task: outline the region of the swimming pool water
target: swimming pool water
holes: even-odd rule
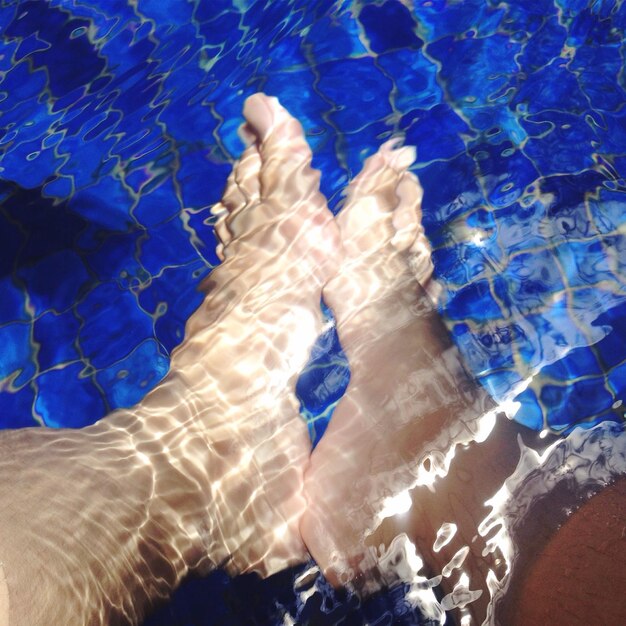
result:
[[[39,425],[79,427],[95,421],[115,407],[133,405],[167,372],[169,352],[182,340],[185,321],[202,300],[195,287],[217,262],[209,207],[219,199],[227,175],[242,146],[236,134],[245,97],[260,90],[276,96],[304,124],[331,208],[340,209],[342,187],[358,172],[363,159],[394,133],[419,148],[415,169],[424,187],[424,219],[443,291],[439,307],[473,374],[500,400],[513,399],[521,405],[515,418],[532,428],[565,431],[575,423],[622,419],[626,374],[626,244],[624,238],[626,152],[625,7],[621,1],[527,0],[504,3],[486,0],[344,2],[184,0],[1,2],[0,8],[0,427]],[[314,439],[319,437],[349,374],[332,332],[320,344],[298,387]],[[259,603],[276,614],[278,604],[299,612],[289,584],[261,593]],[[196,623],[251,623],[251,618],[225,614]],[[379,613],[404,610],[400,594]],[[334,597],[333,602],[350,616],[360,611]],[[197,591],[226,583],[218,576]]]

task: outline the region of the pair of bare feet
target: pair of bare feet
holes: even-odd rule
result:
[[[308,550],[331,579],[367,591],[409,575],[420,608],[440,617],[442,608],[458,611],[462,625],[482,622],[511,562],[495,516],[502,481],[514,473],[521,452],[516,438],[523,430],[504,419],[497,422],[489,398],[470,380],[433,307],[430,254],[420,221],[421,188],[409,170],[414,151],[384,144],[348,187],[345,205],[337,219],[328,211],[300,124],[273,99],[259,94],[246,101],[244,134],[249,144],[230,175],[222,202],[214,208],[222,264],[206,279],[204,302],[188,322],[185,340],[173,355],[170,373],[137,407],[113,413],[91,427],[77,431],[30,429],[0,435],[0,624],[137,624],[158,599],[166,597],[185,575],[223,565],[232,573],[256,571],[266,576],[305,559]],[[340,338],[352,369],[351,381],[324,437],[313,453],[294,392],[296,380],[323,325],[319,306],[321,295],[334,310]],[[426,592],[440,584],[441,603],[428,601]],[[419,577],[416,550],[427,564]]]
[[[417,605],[437,619],[444,608],[463,624],[482,623],[487,616],[497,623],[515,623],[503,592],[514,594],[511,573],[515,558],[524,566],[524,555],[511,554],[511,541],[518,541],[526,556],[533,555],[576,502],[625,470],[622,433],[611,458],[612,436],[601,429],[577,447],[570,441],[558,444],[497,415],[491,399],[471,379],[432,304],[438,287],[431,280],[430,248],[421,224],[421,186],[409,169],[415,158],[413,149],[385,143],[347,188],[345,204],[334,221],[318,188],[318,174],[311,169],[311,154],[299,124],[273,99],[259,94],[246,101],[244,134],[250,144],[231,174],[223,200],[215,209],[222,264],[209,278],[210,291],[204,306],[190,321],[188,338],[172,364],[184,372],[183,354],[193,342],[202,347],[214,341],[216,310],[228,329],[211,360],[229,369],[212,375],[228,382],[228,424],[238,425],[247,405],[265,408],[256,412],[247,441],[250,463],[240,463],[233,481],[257,486],[242,499],[252,511],[250,548],[229,551],[238,571],[252,567],[266,575],[303,557],[305,546],[332,582],[349,584],[366,593],[412,575]],[[295,382],[320,327],[319,301],[321,294],[336,316],[338,335],[351,366],[351,380],[325,434],[309,459],[309,448],[294,397]],[[225,497],[217,516],[230,531],[238,520],[233,498]],[[594,438],[605,442],[604,459],[620,459],[600,473],[592,450]],[[524,506],[507,512],[504,495],[510,491]],[[254,514],[254,501],[263,494],[268,518]],[[542,526],[520,521],[541,510]],[[570,484],[558,505],[554,485]],[[436,586],[440,602],[422,592]],[[417,573],[418,553],[426,561],[422,572]],[[238,335],[232,319],[245,320]],[[574,465],[583,476],[570,477]],[[541,458],[534,450],[544,450],[553,445]]]
[[[514,475],[520,459],[519,437],[536,449],[545,449],[549,442],[505,419],[497,420],[492,400],[472,381],[431,302],[436,295],[429,246],[421,225],[421,186],[409,169],[415,157],[413,149],[385,143],[347,188],[345,205],[335,220],[327,208],[301,126],[273,99],[259,94],[245,102],[243,135],[249,144],[229,178],[222,202],[214,208],[222,264],[208,278],[206,301],[189,321],[186,340],[173,356],[170,380],[181,380],[179,395],[192,393],[186,420],[192,430],[201,431],[210,454],[206,460],[211,496],[206,508],[212,521],[208,551],[214,564],[225,564],[233,572],[256,570],[265,576],[303,559],[308,550],[334,584],[349,584],[366,593],[408,575],[418,581],[415,591],[421,609],[441,619],[443,608],[454,613],[463,624],[481,623],[492,610],[491,600],[507,583],[511,562],[503,520],[495,521],[505,479]],[[352,369],[351,381],[321,442],[312,454],[294,394],[295,381],[321,328],[320,296],[335,313],[339,337]],[[428,587],[437,587],[441,602],[426,599]],[[426,561],[420,577],[416,570],[417,553]],[[522,471],[534,472],[522,459]],[[159,411],[166,404],[157,396]]]
[[[224,262],[208,277],[206,301],[188,322],[186,340],[173,356],[170,379],[185,378],[187,387],[198,391],[198,406],[221,400],[210,409],[219,419],[204,426],[208,447],[222,449],[223,466],[210,467],[212,509],[220,536],[209,550],[233,571],[256,570],[266,575],[302,559],[307,548],[334,583],[351,583],[366,591],[386,583],[376,563],[392,540],[387,527],[375,532],[401,496],[406,503],[409,487],[429,486],[446,472],[455,447],[481,437],[481,430],[494,424],[489,398],[469,379],[430,300],[435,295],[429,246],[421,225],[421,186],[409,169],[415,157],[413,149],[386,143],[367,162],[347,190],[345,204],[336,221],[326,206],[300,124],[273,99],[259,94],[246,101],[242,134],[250,143],[230,175],[222,202],[214,208],[219,253]],[[352,369],[350,385],[319,445],[309,459],[310,447],[294,395],[295,381],[322,326],[319,305],[321,294],[336,316],[338,332]],[[428,535],[457,513],[439,510],[439,523],[431,530],[425,520],[416,525]],[[448,549],[434,556],[434,569],[441,568],[451,556]]]

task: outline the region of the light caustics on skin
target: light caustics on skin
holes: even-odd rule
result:
[[[296,379],[321,328],[320,289],[334,271],[339,255],[338,230],[319,190],[319,174],[310,168],[311,155],[299,124],[272,100],[258,94],[247,101],[245,111],[250,144],[230,176],[222,203],[216,209],[223,262],[205,281],[206,300],[188,321],[185,342],[173,353],[169,376],[135,408],[116,411],[93,426],[82,430],[30,429],[3,433],[0,439],[0,502],[11,504],[0,511],[0,551],[9,587],[11,624],[138,624],[152,604],[167,597],[188,572],[203,573],[222,565],[231,573],[254,571],[266,576],[306,558],[298,526],[305,502],[302,490],[304,467],[310,453],[310,440],[294,394]]]
[[[254,569],[267,576],[303,558],[297,523],[303,507],[302,472],[311,448],[305,426],[300,418],[294,391],[296,375],[302,369],[322,324],[319,303],[321,287],[333,270],[337,257],[337,231],[319,189],[318,174],[310,168],[310,153],[299,124],[282,109],[261,95],[249,100],[244,111],[248,121],[246,132],[251,142],[229,178],[222,202],[214,208],[223,264],[206,280],[207,299],[186,325],[189,337],[172,357],[172,373],[184,381],[189,427],[202,432],[210,454],[199,466],[208,468],[212,506],[211,520],[215,531],[206,550],[217,564],[225,564],[231,572]],[[160,398],[156,405],[163,412],[166,398]]]
[[[377,568],[377,581],[363,587],[366,592],[374,590],[381,585],[392,586],[399,583],[409,584],[405,599],[428,619],[445,623],[447,611],[458,610],[459,622],[465,626],[473,624],[496,625],[504,623],[499,618],[499,605],[506,600],[507,591],[521,559],[528,556],[520,553],[522,543],[520,533],[536,513],[536,507],[562,483],[567,482],[572,495],[572,502],[579,503],[626,473],[626,434],[623,424],[607,422],[588,429],[578,428],[565,438],[554,442],[540,454],[519,440],[520,457],[515,471],[507,477],[502,487],[484,504],[492,509],[478,525],[476,531],[487,540],[482,556],[496,553],[503,566],[500,577],[491,569],[487,572],[486,585],[489,595],[485,614],[478,618],[470,611],[471,605],[483,595],[483,590],[472,589],[469,573],[463,567],[471,549],[467,544],[458,549],[443,567],[440,574],[429,578],[424,575],[424,563],[414,542],[404,533],[396,534],[387,547],[369,548],[356,568],[365,574]],[[457,524],[445,522],[437,532],[432,551],[437,552],[453,540],[457,532]],[[439,602],[433,590],[458,569],[457,581],[449,592]]]

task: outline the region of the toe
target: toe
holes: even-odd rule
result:
[[[216,219],[214,226],[214,231],[218,241],[216,252],[218,257],[222,262],[224,259],[224,248],[228,245],[232,238],[231,234],[226,225],[225,221],[228,211],[221,202],[214,205],[211,209],[211,213]]]
[[[259,141],[264,141],[274,128],[275,123],[276,113],[280,111],[279,107],[278,98],[268,96],[262,93],[256,93],[246,99],[244,104],[243,113],[248,125],[243,127],[247,133],[252,133]]]
[[[233,237],[238,237],[249,230],[251,226],[248,222],[249,212],[246,208],[258,204],[260,197],[260,184],[259,175],[261,167],[261,159],[256,145],[252,145],[246,149],[233,171],[233,184],[227,187],[227,192],[222,202],[226,206],[228,213],[225,219],[226,226]]]
[[[249,146],[235,164],[228,178],[222,200],[211,208],[211,214],[217,218],[214,228],[219,243],[216,252],[220,260],[224,260],[227,247],[238,233],[233,231],[233,219],[249,204],[258,200],[259,191],[258,174],[260,167],[260,159],[256,146]]]
[[[347,254],[358,255],[375,253],[389,242],[399,251],[407,250],[414,242],[420,231],[422,189],[417,178],[407,170],[415,159],[415,150],[412,146],[397,147],[398,139],[389,141],[382,145],[377,153],[367,159],[361,172],[349,186],[347,203],[337,219],[344,234],[344,242]]]
[[[299,122],[288,113],[280,104],[277,99],[260,94],[256,94],[246,101],[244,113],[248,122],[248,129],[257,136],[260,154],[263,162],[260,175],[262,198],[273,202],[279,210],[296,209],[300,203],[304,201],[315,204],[319,208],[325,208],[325,201],[319,192],[319,173],[311,168],[312,154],[305,137],[303,129]]]
[[[398,198],[398,204],[393,213],[392,222],[395,232],[391,244],[399,250],[404,250],[410,247],[417,237],[420,226],[421,202],[423,192],[417,178],[409,172],[404,172],[401,176],[396,188],[396,194]]]
[[[246,148],[241,156],[234,165],[233,169],[228,177],[226,187],[221,202],[224,208],[230,213],[234,213],[241,209],[247,203],[250,192],[245,185],[242,185],[242,181],[246,181],[255,174],[255,154],[258,159],[258,149],[253,145]],[[256,174],[258,175],[259,166],[256,166]]]

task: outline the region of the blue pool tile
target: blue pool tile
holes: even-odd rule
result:
[[[125,358],[101,369],[95,377],[101,386],[109,391],[108,397],[111,408],[131,407],[143,398],[167,373],[169,366],[169,358],[164,355],[158,343],[152,339],[147,339],[139,345]]]
[[[393,84],[377,69],[371,56],[365,58],[340,60],[324,63],[317,67],[320,77],[317,88],[320,94],[334,103],[329,118],[345,133],[354,132],[369,125],[373,119],[381,119],[388,115],[392,112],[388,97]],[[359,90],[345,90],[346,81],[354,81],[359,84]]]
[[[597,134],[584,118],[572,114],[549,112],[526,117],[523,124],[530,137],[523,147],[524,152],[532,161],[537,170],[545,176],[567,173],[576,173],[592,167],[595,163],[593,157],[593,144],[598,139]]]
[[[495,400],[500,402],[513,400],[520,402],[520,397],[514,393],[519,389],[520,380],[520,376],[515,370],[505,370],[486,371],[483,375],[477,377],[478,380],[485,388]],[[541,410],[538,406],[535,399],[531,397],[527,399],[528,409],[524,405],[518,409],[515,416],[515,420],[521,423],[523,419],[527,419],[526,425],[538,430],[541,429]],[[465,357],[465,350],[463,354]]]
[[[589,199],[589,208],[591,216],[591,225],[593,232],[597,232],[601,234],[609,234],[615,231],[623,222],[626,215],[626,186],[624,191],[616,191],[605,189],[600,189],[596,196]]]
[[[59,369],[50,370],[38,376],[36,382],[39,391],[35,406],[36,413],[42,418],[45,425],[51,427],[62,427],[79,428],[92,424],[107,411],[98,389],[92,384],[86,384],[77,386],[72,382],[82,375],[85,365],[81,363],[74,363]],[[72,393],[63,393],[71,387]]]
[[[528,312],[546,307],[551,301],[553,294],[563,291],[565,287],[559,267],[555,262],[554,254],[550,251],[537,252],[517,255],[512,259],[508,266],[509,279],[507,285],[512,299],[520,310]]]
[[[542,409],[536,396],[532,389],[527,389],[515,397],[515,402],[519,402],[521,405],[515,415],[516,420],[526,426],[534,430],[542,430],[544,426],[544,415]]]
[[[598,131],[597,131],[601,138],[603,147],[606,153],[623,154],[626,140],[626,113],[623,108],[616,112],[606,112],[599,116],[597,121]]]
[[[10,194],[4,201],[3,211],[21,227],[17,229],[9,222],[0,229],[0,241],[6,244],[5,252],[15,251],[11,260],[14,267],[27,266],[58,252],[72,249],[77,236],[85,227],[84,220],[70,211],[67,203],[53,204],[51,200],[43,198],[38,188],[31,190],[13,187]],[[7,239],[3,241],[3,234]],[[1,260],[5,255],[0,255]],[[19,242],[19,246],[14,245]]]
[[[588,5],[587,0],[555,0],[555,4],[563,11],[566,16],[572,16],[577,14],[587,9]]]
[[[549,176],[542,179],[540,185],[542,193],[547,195],[552,196],[548,214],[555,221],[555,230],[553,234],[560,234],[565,237],[572,235],[577,236],[585,234],[587,226],[585,221],[576,219],[573,225],[568,217],[580,207],[585,205],[587,190],[599,190],[606,178],[597,171],[588,170],[583,172],[558,176]],[[562,219],[563,223],[559,223]]]
[[[461,215],[470,213],[484,203],[484,197],[475,177],[476,167],[474,161],[467,155],[463,153],[457,156],[453,156],[446,161],[435,161],[423,167],[418,167],[415,171],[419,178],[424,189],[423,212],[423,221],[428,235],[437,246],[437,230]]]
[[[505,141],[501,144],[493,145],[486,142],[481,142],[472,146],[472,154],[476,160],[482,176],[482,180],[489,202],[496,208],[504,207],[517,201],[522,195],[527,186],[537,179],[539,172],[534,163],[528,158],[509,141]]]
[[[595,344],[596,351],[605,371],[617,366],[623,371],[622,365],[626,358],[626,304],[622,303],[601,313],[594,321],[594,326],[606,328],[608,332],[605,338]]]
[[[359,37],[360,29],[358,22],[353,18],[349,5],[342,9],[338,9],[332,17],[323,14],[310,25],[303,37],[302,45],[306,46],[313,52],[315,64],[344,58],[362,56],[368,52]]]
[[[614,408],[621,409],[626,403],[626,360],[619,365],[615,366],[609,373],[607,377],[609,386],[614,393],[617,399],[616,402],[618,406]]]
[[[568,272],[568,283],[573,287],[590,286],[605,281],[607,285],[613,283],[618,291],[622,285],[619,268],[616,262],[616,257],[619,258],[621,246],[616,245],[618,239],[624,239],[616,236],[600,238],[582,242],[578,241],[573,241],[558,247],[558,253],[562,264]]]
[[[434,251],[433,260],[438,272],[446,277],[446,285],[450,287],[457,286],[462,286],[491,274],[492,264],[488,255],[484,249],[471,243],[467,244],[461,243],[455,246],[454,255],[443,249]]]
[[[3,252],[0,255],[0,276],[2,276],[2,280],[9,280],[16,264],[16,260],[23,245],[27,239],[28,235],[21,230],[16,223],[11,223],[3,214],[2,226],[0,229],[0,248]],[[7,204],[11,201],[2,196],[2,201]],[[8,196],[10,187],[5,188]],[[4,196],[3,189],[0,193]]]
[[[143,311],[155,318],[155,334],[161,344],[168,353],[183,340],[185,323],[191,314],[202,302],[203,296],[197,288],[195,281],[198,277],[205,275],[202,264],[198,263],[188,267],[170,267],[163,270],[158,276],[154,276],[147,285],[139,291],[138,300]]]
[[[33,338],[37,345],[37,362],[41,370],[46,370],[64,363],[79,360],[80,356],[75,344],[81,324],[72,311],[68,310],[60,314],[51,311],[45,313],[36,319],[33,326]]]
[[[48,173],[54,172],[60,161],[54,150],[50,149],[42,151],[40,138],[33,141],[24,141],[15,145],[15,149],[7,157],[3,158],[3,166],[10,169],[19,170],[19,174],[11,177],[16,183],[26,188],[33,188],[42,185],[45,181]]]
[[[32,427],[41,425],[39,421],[33,416],[33,409],[36,395],[35,390],[32,385],[28,385],[18,391],[12,392],[8,391],[0,392],[0,429]]]
[[[560,360],[545,366],[542,370],[542,376],[548,379],[552,379],[566,382],[581,377],[593,375],[597,376],[602,374],[602,368],[598,360],[597,354],[595,350],[585,346],[571,350]]]
[[[482,0],[465,0],[461,3],[452,4],[444,0],[422,0],[416,2],[414,11],[419,25],[419,31],[427,34],[429,41],[434,41],[446,36],[453,35],[470,31],[482,37],[493,35],[500,26],[505,13],[503,9]]]
[[[9,71],[5,74],[2,84],[3,90],[10,90],[13,98],[15,98],[14,105],[31,107],[37,109],[43,108],[37,101],[40,93],[47,85],[45,70],[33,71],[26,60],[21,61],[12,65]]]
[[[444,94],[436,80],[437,66],[420,51],[398,49],[378,56],[377,61],[380,66],[393,81],[396,88],[393,98],[395,106],[399,111],[405,114],[414,109],[429,109],[444,102]]]
[[[562,385],[553,385],[547,384],[542,387],[540,399],[545,408],[548,424],[556,430],[561,430],[571,424],[571,412],[575,412],[579,419],[584,419],[598,413],[608,410],[612,406],[613,398],[611,394],[594,380],[581,380]]]
[[[158,25],[166,26],[173,21],[183,23],[191,21],[193,13],[192,12],[193,3],[189,2],[181,5],[177,0],[142,0],[139,8],[141,16],[153,20]],[[214,11],[218,3],[212,0],[211,4]],[[175,16],[175,20],[172,20],[173,16]]]
[[[29,291],[31,304],[37,316],[48,310],[52,310],[59,313],[69,309],[88,285],[90,281],[88,272],[81,258],[75,253],[69,250],[63,250],[47,257],[32,266],[25,267],[18,269],[18,275],[23,281]]]
[[[557,59],[537,71],[530,73],[520,85],[512,100],[512,105],[530,113],[536,113],[550,109],[555,109],[577,115],[583,115],[589,108],[589,102],[582,91],[575,75],[568,67],[565,59]]]
[[[609,1],[605,2],[597,2],[593,8],[587,7],[569,20],[569,29],[568,44],[578,46],[587,45],[593,42],[595,44],[609,44],[620,45],[622,40],[622,33],[618,30],[614,29],[610,19],[601,19],[609,17],[612,7],[612,2]]]
[[[373,4],[365,4],[358,15],[358,19],[364,29],[370,49],[379,54],[395,49],[419,50],[423,45],[423,41],[415,35],[416,25],[408,8],[397,0],[388,0],[379,5]]]
[[[496,226],[497,240],[502,249],[509,254],[520,252],[530,249],[539,249],[545,247],[545,221],[542,225],[542,220],[546,213],[546,207],[540,202],[529,202],[525,207],[523,203],[514,203],[498,213]]]
[[[623,82],[619,78],[623,63],[620,51],[622,46],[614,44],[601,46],[584,46],[577,49],[571,64],[572,70],[576,72],[583,91],[589,99],[591,105],[595,110],[606,111],[619,111],[626,99],[626,93]]]
[[[0,298],[0,326],[15,321],[27,321],[30,317],[26,309],[26,292],[22,289],[18,288],[10,276],[6,275],[0,278],[0,292],[2,295]]]
[[[98,76],[106,65],[86,37],[89,22],[81,19],[68,19],[68,14],[46,3],[33,1],[21,3],[19,13],[14,21],[6,28],[6,34],[12,37],[19,36],[24,37],[36,32],[39,39],[49,44],[45,49],[32,53],[29,57],[35,68],[46,67],[49,88],[55,97],[61,96],[77,87],[86,83]],[[73,35],[76,31],[82,33],[77,36]]]
[[[0,381],[7,381],[10,377],[13,381],[13,386],[18,388],[25,385],[33,376],[36,370],[35,361],[35,349],[31,341],[31,325],[25,322],[17,322],[0,326],[0,346],[2,346],[2,359],[0,359]]]
[[[338,139],[333,137],[332,142],[327,143],[324,150],[318,150],[313,157],[313,167],[320,170],[323,174],[320,186],[322,193],[326,196],[330,210],[336,215],[342,204],[344,196],[344,190],[349,181],[348,171],[345,167],[345,162],[339,159],[340,148]]]
[[[320,415],[330,405],[338,401],[343,394],[349,381],[350,375],[347,359],[341,350],[339,339],[334,328],[320,338],[312,351],[313,355],[306,368],[299,377],[296,386],[296,394],[304,409],[312,415]],[[329,359],[329,354],[333,355]]]
[[[520,51],[520,45],[513,42],[507,37],[502,35],[495,35],[486,39],[469,37],[460,39],[450,37],[428,44],[427,52],[442,63],[440,74],[441,79],[445,84],[447,94],[457,105],[468,109],[487,104],[511,81],[510,74],[515,75],[519,70],[516,58]]]
[[[447,314],[450,319],[455,320],[461,319],[486,320],[499,319],[502,315],[502,311],[494,296],[492,289],[488,281],[482,280],[466,286],[456,292],[447,304]]]
[[[96,241],[87,241],[86,236],[83,243],[91,249],[85,253],[83,257],[88,268],[100,281],[116,281],[121,285],[128,285],[136,282],[141,283],[147,280],[149,276],[148,272],[143,268],[137,257],[140,242],[146,235],[142,231],[136,230],[129,233],[108,233],[104,236],[101,230]]]
[[[177,196],[177,192],[172,179],[168,174],[159,181],[152,185],[150,191],[146,193],[142,193],[138,202],[133,209],[133,216],[139,223],[148,228],[158,225],[170,219],[180,212],[181,208],[180,200]],[[187,206],[196,206],[200,203],[192,202]]]
[[[42,189],[42,193],[43,195],[54,199],[65,200],[71,196],[74,189],[73,177],[57,175],[50,181],[45,184]]]
[[[471,128],[475,131],[480,131],[480,141],[490,144],[498,145],[508,141],[516,148],[522,146],[527,138],[527,133],[521,122],[522,116],[505,105],[486,106],[467,108],[463,111],[464,115],[471,123]]]
[[[341,154],[343,163],[349,174],[351,179],[361,170],[364,159],[374,153],[381,144],[392,137],[393,132],[389,125],[383,122],[377,122],[360,129],[358,133],[346,133],[343,138]]]
[[[567,31],[560,22],[557,15],[555,13],[543,21],[541,25],[526,41],[519,60],[520,66],[524,67],[526,71],[535,71],[546,65],[553,59],[559,56],[565,43],[567,36]]]
[[[185,228],[184,223],[179,215],[172,219],[152,229],[149,235],[141,238],[139,256],[142,265],[146,271],[153,275],[157,275],[164,266],[173,265],[181,265],[197,260],[197,255],[191,241],[191,234]]]
[[[138,309],[136,297],[130,292],[111,284],[103,283],[91,291],[86,298],[76,306],[76,310],[82,321],[78,339],[82,353],[92,366],[96,368],[105,367],[128,355],[139,342],[153,336],[153,327],[152,318]],[[133,342],[129,345],[129,337]]]
[[[461,138],[463,134],[471,132],[466,122],[448,105],[441,103],[427,109],[421,109],[413,110],[402,118],[400,128],[405,134],[405,143],[417,146],[417,163],[421,164],[440,159],[449,159],[465,152],[465,144]]]

